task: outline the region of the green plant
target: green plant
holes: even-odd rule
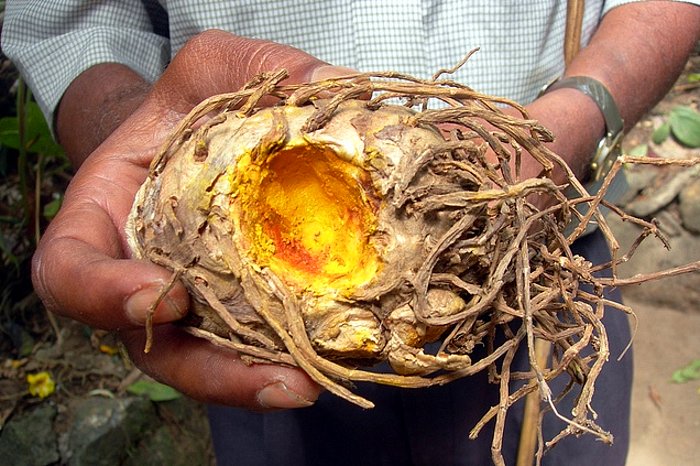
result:
[[[652,139],[654,143],[660,144],[670,137],[672,137],[683,145],[692,148],[696,148],[700,147],[700,113],[689,106],[677,106],[672,109],[668,116],[667,120],[653,132]]]
[[[32,291],[30,276],[30,260],[43,228],[58,211],[66,184],[70,177],[69,164],[61,148],[53,139],[49,128],[39,107],[22,81],[18,80],[13,88],[15,100],[14,112],[0,119],[0,174],[3,180],[0,186],[0,256],[2,263],[0,278],[2,285],[0,296],[0,330],[9,336],[15,351],[20,352],[30,336],[24,323],[28,321],[35,310],[39,308],[38,301]],[[10,89],[0,89],[6,96],[10,95]]]
[[[688,83],[696,83],[700,82],[700,73],[692,73],[688,75],[687,80]]]
[[[155,381],[147,380],[138,380],[127,387],[127,392],[133,395],[145,396],[154,402],[169,401],[183,397],[178,391],[167,385]]]
[[[21,220],[26,227],[34,220],[34,237],[38,239],[40,217],[45,213],[51,218],[58,210],[61,201],[53,199],[42,209],[42,181],[48,166],[63,173],[67,168],[67,162],[62,149],[53,139],[48,126],[39,107],[20,79],[17,88],[16,115],[0,118],[0,147],[4,148],[0,164],[6,176],[10,175],[11,167],[15,167],[21,196]],[[10,160],[17,156],[16,165]],[[33,196],[30,190],[33,184],[34,188]]]
[[[684,383],[696,380],[700,380],[700,359],[695,359],[686,366],[675,371],[672,376],[672,381],[676,383]]]

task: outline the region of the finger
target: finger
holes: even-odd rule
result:
[[[145,335],[142,330],[122,331],[120,335],[134,363],[146,373],[199,401],[263,410],[304,407],[309,406],[316,400],[321,390],[302,370],[268,364],[257,364],[249,365],[243,362],[234,351],[214,346],[206,340],[192,336],[173,325],[163,325],[154,328],[153,345],[149,353],[144,353]]]
[[[252,78],[261,73],[285,69],[290,73],[287,82],[294,83],[305,82],[356,73],[348,68],[332,66],[296,48],[268,41],[245,38],[217,30],[210,30],[198,35],[186,43],[176,56],[154,89],[154,97],[163,101],[164,105],[184,113],[203,100],[214,95],[238,90]]]
[[[85,174],[91,167],[84,167],[85,171],[78,175],[67,194],[65,204],[44,235],[33,258],[32,277],[36,291],[50,311],[71,317],[98,328],[113,329],[143,325],[148,311],[171,281],[173,273],[148,262],[125,259],[123,239],[124,222],[129,210],[133,194],[126,197],[126,203],[120,201],[126,195],[119,191],[136,189],[118,185],[106,178]],[[155,310],[154,322],[166,322],[181,318],[187,310],[189,303],[187,292],[181,284],[175,283]],[[128,170],[123,169],[119,175],[128,180]]]
[[[32,277],[36,291],[49,311],[76,319],[91,326],[104,329],[116,329],[141,326],[145,323],[151,306],[161,299],[154,311],[153,322],[158,323],[180,319],[187,311],[189,304],[189,297],[183,286],[177,282],[170,287],[172,273],[148,262],[123,259],[117,260],[108,257],[76,238],[59,237],[44,243],[34,256]]]

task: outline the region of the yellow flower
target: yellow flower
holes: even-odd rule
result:
[[[99,345],[99,350],[103,353],[107,354],[111,356],[116,354],[119,353],[119,348],[112,346],[104,344]]]
[[[27,374],[26,378],[29,385],[28,391],[33,396],[37,396],[42,399],[52,394],[55,390],[55,383],[49,372],[43,371],[33,374]]]

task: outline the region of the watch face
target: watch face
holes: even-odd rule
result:
[[[592,159],[590,167],[591,168],[590,181],[597,181],[607,175],[610,171],[615,161],[621,154],[621,144],[623,133],[618,131],[615,135],[608,133],[599,143],[596,151]]]

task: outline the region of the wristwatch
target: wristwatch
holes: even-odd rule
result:
[[[592,99],[599,108],[604,118],[606,134],[599,142],[590,164],[591,173],[587,183],[595,183],[605,177],[615,161],[621,154],[621,143],[623,135],[624,124],[618,108],[611,94],[603,84],[593,78],[582,76],[577,76],[554,80],[543,88],[540,95],[553,90],[564,88],[569,88],[578,90]]]
[[[540,96],[549,91],[564,88],[569,88],[578,90],[590,97],[600,109],[605,121],[605,135],[599,142],[591,160],[589,177],[585,182],[584,186],[590,195],[595,195],[601,189],[606,176],[610,171],[614,163],[621,154],[621,143],[623,135],[624,124],[618,108],[612,96],[606,87],[598,81],[589,77],[578,76],[558,79],[543,87]],[[618,201],[627,191],[628,187],[623,170],[619,171],[608,187],[603,199],[611,203]],[[597,222],[593,219],[588,224],[581,236],[591,233],[597,228]],[[580,194],[569,187],[564,194],[568,197],[573,198],[580,197]],[[578,224],[577,220],[573,219],[566,229],[565,234],[570,234]],[[587,205],[580,204],[576,207],[582,215],[586,213]],[[601,211],[605,216],[610,209],[600,206]]]

